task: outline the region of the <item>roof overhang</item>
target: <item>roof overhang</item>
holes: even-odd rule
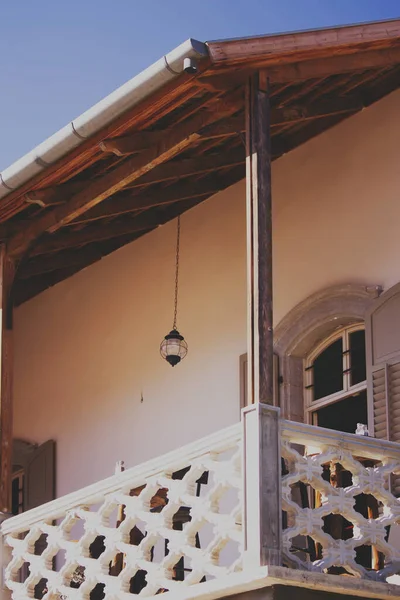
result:
[[[244,177],[245,152],[243,142],[244,122],[244,86],[249,76],[259,69],[267,69],[270,83],[273,158],[277,158],[398,88],[400,81],[400,20],[380,23],[207,43],[189,41],[165,57],[2,173],[5,185],[0,191],[0,235],[20,263],[14,301],[20,303],[187,210]],[[197,59],[197,74],[188,74],[182,69],[185,56]]]

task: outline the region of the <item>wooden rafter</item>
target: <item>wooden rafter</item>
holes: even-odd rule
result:
[[[201,197],[208,197],[220,191],[232,183],[232,176],[229,172],[226,176],[221,176],[218,178],[214,176],[210,179],[206,179],[196,182],[188,181],[171,186],[167,188],[162,188],[157,191],[150,191],[146,193],[140,193],[134,196],[129,191],[121,193],[120,197],[112,198],[82,215],[75,223],[87,222],[121,215],[158,206],[164,206],[192,198]],[[236,169],[235,174],[235,179],[237,180],[245,176],[244,163],[244,151],[240,161],[239,160],[233,165]]]
[[[145,212],[134,218],[126,218],[114,221],[105,225],[87,227],[80,231],[67,233],[60,233],[56,236],[50,235],[43,239],[32,251],[31,256],[36,256],[53,252],[59,252],[67,249],[100,242],[111,239],[141,232],[160,226],[205,199],[205,195],[191,198],[178,203],[171,207],[167,211],[161,207],[157,207]]]
[[[98,178],[64,204],[44,214],[27,227],[24,232],[13,237],[9,244],[10,253],[17,255],[24,253],[35,240],[47,231],[54,232],[75,219],[88,210],[100,203],[157,166],[171,159],[199,139],[201,129],[238,110],[235,104],[229,104],[219,113],[200,113],[191,118],[172,131],[170,135],[138,156],[127,159],[113,170]]]
[[[128,187],[133,189],[138,187],[151,185],[185,177],[201,175],[212,172],[217,172],[220,170],[237,166],[245,162],[244,149],[238,148],[225,154],[215,153],[209,155],[188,159],[184,159],[163,164],[158,167],[151,172],[136,181]]]
[[[334,113],[351,112],[358,110],[363,107],[359,98],[347,97],[349,98],[339,98],[333,101],[326,101],[319,104],[312,105],[306,104],[283,108],[274,108],[271,112],[271,122],[273,126],[289,123],[294,123],[310,119],[326,117]],[[112,152],[118,156],[124,156],[137,153],[148,148],[151,143],[157,143],[170,133],[169,129],[158,131],[138,132],[130,135],[118,138],[112,138],[103,142],[101,145],[102,150],[108,152]],[[240,116],[204,129],[201,134],[201,139],[209,139],[220,136],[231,135],[239,131],[244,132],[244,117]]]
[[[363,107],[361,99],[357,97],[348,97],[312,104],[298,104],[288,107],[271,109],[271,121],[272,127],[287,124],[297,123],[347,112],[355,112]],[[121,138],[113,138],[102,143],[103,150],[115,153],[120,156],[136,153],[140,151],[148,150],[152,143],[158,144],[166,135],[170,135],[170,131],[163,130],[159,131],[143,131]],[[200,173],[211,170],[207,164],[213,164],[213,160],[209,160],[203,170],[200,158],[197,162],[193,159],[191,164],[187,160],[171,167],[163,164],[150,173],[134,181],[130,187],[145,185],[186,175]],[[44,207],[65,203],[71,195],[77,194],[85,189],[85,185],[76,183],[33,191],[25,195],[26,202]],[[200,136],[203,140],[222,137],[244,132],[244,120],[243,116],[229,118],[203,129]],[[224,159],[222,157],[214,162],[214,168],[218,169]],[[229,166],[228,159],[225,166]],[[198,168],[194,165],[199,162]]]
[[[160,143],[165,137],[171,135],[171,127],[164,129],[135,131],[133,134],[119,137],[112,137],[102,141],[99,145],[100,149],[104,152],[110,152],[115,154],[120,157],[141,152],[156,144]],[[180,117],[175,120],[174,127],[184,120],[203,110],[215,112],[224,112],[228,107],[236,105],[238,110],[241,108],[241,99],[234,95],[227,99],[222,98],[218,95],[211,96],[207,95],[198,102],[197,102]]]
[[[154,122],[166,115],[175,107],[190,101],[194,96],[198,95],[198,88],[193,85],[194,78],[183,74],[180,78],[167,84],[155,93],[150,96],[139,105],[134,107],[103,129],[85,141],[65,157],[63,157],[49,166],[45,171],[38,174],[25,184],[12,192],[2,201],[0,208],[0,217],[4,220],[9,214],[13,215],[19,212],[26,205],[24,194],[38,188],[47,188],[63,182],[82,168],[82,156],[90,162],[95,162],[99,144],[103,139],[122,135],[124,131],[133,126],[138,129],[151,127]]]

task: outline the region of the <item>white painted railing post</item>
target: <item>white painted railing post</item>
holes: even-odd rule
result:
[[[0,575],[0,600],[10,600],[11,596],[11,591],[6,587],[5,582],[5,571],[6,565],[10,562],[11,556],[11,549],[4,544],[5,537],[2,532],[1,527],[2,523],[12,515],[8,513],[0,513],[0,566],[1,570]]]
[[[258,403],[242,409],[243,437],[244,509],[244,568],[268,565],[281,565],[281,541],[282,537],[281,508],[281,470],[279,409],[266,404]]]

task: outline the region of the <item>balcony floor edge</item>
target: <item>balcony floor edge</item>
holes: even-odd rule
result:
[[[196,586],[186,588],[182,594],[176,595],[176,600],[215,600],[219,598],[230,597],[245,600],[279,600],[286,597],[285,592],[281,588],[286,588],[288,594],[290,590],[296,589],[299,595],[299,588],[313,592],[322,592],[318,595],[312,594],[304,594],[304,600],[319,600],[326,596],[327,600],[334,598],[358,598],[384,600],[389,600],[396,597],[400,598],[400,586],[381,582],[369,581],[337,575],[330,575],[322,573],[312,573],[283,567],[271,566],[265,566],[236,573],[214,581],[206,582]],[[288,600],[296,597],[296,600],[303,600],[303,596],[297,596],[287,595]],[[258,594],[247,594],[259,590]],[[272,590],[270,594],[266,594],[268,590]]]

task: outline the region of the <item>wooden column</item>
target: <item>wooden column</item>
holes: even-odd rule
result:
[[[258,72],[249,79],[246,90],[246,187],[247,209],[247,257],[248,293],[248,404],[259,402],[273,405],[273,342],[272,319],[272,225],[271,202],[271,161],[270,138],[270,108],[268,82],[265,72]]]
[[[13,312],[11,292],[15,274],[15,263],[7,254],[6,247],[3,243],[0,247],[0,280],[1,322],[0,345],[1,358],[0,387],[0,512],[8,514],[11,510],[12,451],[13,427],[13,404],[12,400],[13,386]]]
[[[271,200],[270,108],[268,82],[265,72],[258,72],[249,79],[246,90],[246,187],[247,209],[247,262],[248,284],[248,388],[247,403],[251,405],[243,410],[243,428],[245,485],[244,494],[245,562],[247,568],[267,565],[281,565],[281,468],[279,422],[279,409],[269,406],[273,404],[273,345],[272,314],[272,225]]]

